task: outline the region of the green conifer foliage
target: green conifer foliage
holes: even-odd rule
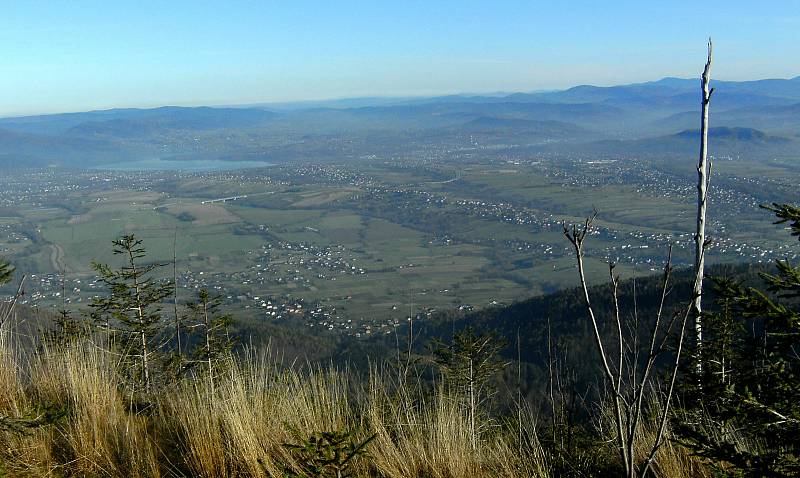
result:
[[[288,449],[297,463],[297,467],[285,466],[285,474],[286,478],[347,478],[356,476],[352,470],[352,462],[354,458],[366,456],[366,449],[369,443],[375,438],[374,434],[364,440],[356,440],[352,431],[341,430],[337,431],[316,433],[296,444],[283,444]]]
[[[154,382],[153,371],[159,359],[159,353],[163,345],[164,319],[161,312],[163,300],[172,293],[171,285],[167,282],[154,279],[153,272],[164,265],[157,263],[142,263],[147,254],[141,240],[130,234],[113,241],[114,254],[124,257],[124,264],[117,269],[96,262],[91,265],[108,290],[108,294],[94,299],[91,305],[94,309],[93,316],[109,333],[110,344],[124,357],[127,367],[127,375],[134,389],[147,394],[151,392]]]
[[[193,351],[191,365],[199,366],[207,378],[209,388],[213,392],[216,377],[220,371],[220,362],[231,350],[233,343],[229,334],[229,329],[232,324],[232,316],[228,314],[219,314],[218,310],[221,305],[220,297],[211,297],[207,289],[201,289],[198,293],[198,301],[188,306],[195,319],[195,324],[191,326],[199,336]]]
[[[6,284],[11,281],[12,276],[15,269],[6,261],[0,258],[0,286]]]
[[[499,355],[506,343],[491,333],[476,334],[472,328],[468,328],[460,332],[456,333],[451,344],[445,344],[436,340],[433,345],[434,359],[451,390],[460,398],[469,418],[471,439],[473,448],[477,448],[480,431],[479,418],[480,410],[488,398],[494,394],[494,390],[488,386],[489,380],[509,364],[500,360]]]
[[[720,472],[729,476],[766,477],[800,476],[800,302],[800,267],[784,259],[775,262],[775,273],[760,273],[763,287],[752,287],[729,279],[715,278],[719,310],[710,316],[708,331],[713,333],[704,341],[703,376],[687,376],[686,383],[688,401],[697,405],[687,410],[678,430],[682,439],[700,455],[707,457]],[[800,207],[784,204],[775,204],[765,208],[777,214],[777,224],[790,223],[791,235],[800,236]]]

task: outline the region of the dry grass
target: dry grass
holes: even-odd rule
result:
[[[365,409],[366,418],[376,436],[371,452],[375,466],[381,476],[397,478],[404,477],[458,478],[481,477],[549,477],[545,456],[537,442],[530,446],[520,447],[515,434],[496,426],[479,439],[477,446],[473,446],[468,418],[458,401],[441,388],[426,398],[424,394],[409,393],[409,385],[391,387],[392,392],[387,391],[388,375],[372,371]]]
[[[656,453],[655,458],[651,466],[652,475],[661,478],[710,478],[714,475],[699,457],[692,455],[691,451],[676,443],[668,421],[662,444]],[[657,435],[663,410],[662,406],[663,398],[660,394],[652,393],[645,398],[647,402],[639,431],[634,438],[634,451],[637,457],[637,463],[643,463],[650,453]],[[613,411],[609,400],[601,406],[601,428],[605,437],[605,441],[611,448],[616,442],[616,430],[614,426]],[[608,448],[608,454],[617,453],[619,451]]]
[[[195,476],[264,476],[264,470],[272,476],[279,475],[284,465],[291,465],[292,460],[282,444],[296,441],[293,430],[309,433],[322,430],[335,430],[358,425],[349,409],[341,374],[331,371],[310,370],[305,372],[280,369],[262,355],[258,357],[250,354],[232,364],[228,376],[212,394],[202,383],[187,382],[169,395],[162,405],[163,415],[172,418],[172,427],[187,467]]]
[[[352,464],[357,476],[395,478],[550,477],[549,459],[536,440],[533,418],[524,419],[525,445],[519,444],[517,427],[487,421],[477,445],[473,447],[467,417],[458,402],[441,389],[429,394],[388,378],[393,375],[372,369],[366,381],[351,380],[349,372],[309,367],[282,367],[266,353],[249,352],[231,360],[214,390],[198,378],[162,388],[146,410],[134,411],[116,370],[118,357],[87,341],[62,349],[23,354],[11,346],[8,332],[0,331],[0,414],[13,418],[36,415],[44,403],[64,408],[68,413],[54,424],[24,432],[0,431],[0,464],[8,476],[194,477],[238,477],[283,476],[284,469],[298,466],[284,444],[297,443],[318,431],[353,430],[359,440],[375,435],[365,454]],[[668,444],[659,454],[657,470],[660,477],[695,476],[696,468],[684,451]]]

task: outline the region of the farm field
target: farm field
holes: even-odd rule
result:
[[[300,318],[310,325],[336,322],[347,331],[350,323],[384,325],[404,320],[410,313],[425,314],[448,309],[489,307],[576,285],[574,254],[563,236],[563,224],[580,222],[596,210],[595,229],[587,246],[587,271],[591,283],[607,281],[609,260],[619,263],[616,271],[624,276],[653,274],[661,269],[670,243],[676,267],[691,264],[693,215],[691,179],[670,176],[632,164],[542,163],[538,161],[511,165],[475,162],[459,169],[449,165],[407,167],[389,163],[352,166],[288,166],[258,170],[186,174],[148,173],[101,181],[91,180],[77,171],[58,180],[70,184],[70,192],[58,202],[33,201],[0,222],[7,235],[0,245],[19,267],[37,276],[38,302],[47,306],[60,303],[58,293],[62,273],[72,285],[67,291],[68,300],[84,304],[101,289],[93,280],[92,262],[121,265],[112,252],[112,240],[131,232],[144,241],[149,260],[163,264],[161,276],[171,278],[174,251],[181,296],[188,301],[198,287],[214,288],[230,309],[245,316],[278,320]],[[775,228],[753,204],[752,188],[737,192],[734,181],[746,166],[733,164],[711,207],[711,228],[719,243],[710,253],[709,262],[765,261],[793,251],[770,239]],[[317,315],[275,313],[272,302],[307,304]],[[766,166],[767,180],[780,184],[779,166]]]

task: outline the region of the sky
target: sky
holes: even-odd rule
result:
[[[666,76],[697,77],[704,63],[707,37],[713,37],[716,52],[713,77],[730,80],[800,76],[800,0],[723,0],[650,2],[641,0],[571,1],[369,0],[365,1],[305,0],[217,1],[81,1],[0,0],[0,116],[166,105],[226,105],[369,96],[420,96],[441,94],[528,91],[563,88],[580,84],[610,85],[655,80]]]

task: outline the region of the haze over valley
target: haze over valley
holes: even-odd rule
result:
[[[418,1],[168,2],[16,2],[0,19],[0,477],[208,478],[792,478],[800,476],[800,75],[800,17],[796,0],[724,1]]]
[[[170,261],[175,237],[182,295],[204,286],[220,291],[229,307],[248,320],[296,324],[362,337],[378,331],[388,332],[411,314],[426,316],[452,309],[486,308],[573,286],[575,270],[570,250],[561,233],[562,223],[578,221],[597,209],[599,230],[591,252],[592,282],[604,282],[603,262],[614,259],[629,273],[648,275],[659,268],[671,243],[677,266],[691,265],[695,173],[697,81],[668,78],[653,82],[612,87],[581,86],[547,93],[342,101],[293,107],[179,108],[127,109],[0,119],[2,162],[3,254],[33,275],[28,303],[54,308],[63,302],[86,303],[99,289],[90,266],[93,260],[111,261],[110,240],[132,231],[145,240],[153,260]],[[798,252],[770,239],[773,229],[756,206],[791,199],[798,169],[800,78],[717,83],[709,150],[715,164],[710,217],[712,262],[766,262]]]

